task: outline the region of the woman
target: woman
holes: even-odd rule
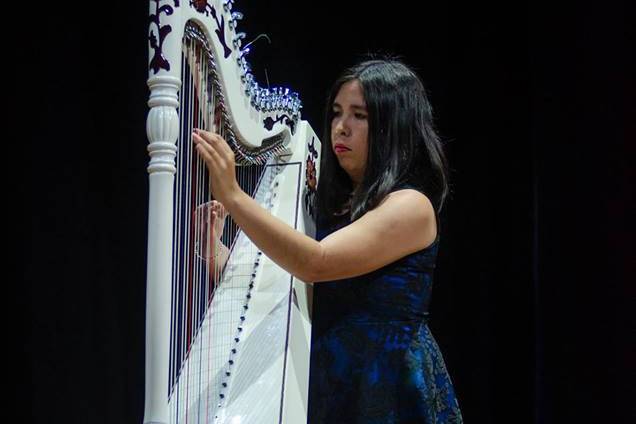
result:
[[[301,280],[315,283],[309,399],[309,423],[458,423],[462,420],[455,394],[438,347],[427,326],[433,272],[439,239],[437,212],[441,209],[447,190],[446,166],[441,144],[433,128],[432,113],[423,85],[414,72],[398,61],[373,60],[362,63],[346,71],[334,84],[327,106],[320,178],[318,188],[318,232],[316,241],[294,230],[272,216],[241,190],[234,178],[234,156],[228,145],[218,135],[197,130],[193,136],[198,152],[208,164],[215,196],[252,241],[274,261]]]

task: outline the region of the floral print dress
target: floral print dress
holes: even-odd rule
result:
[[[349,279],[315,284],[309,392],[308,424],[333,424],[462,423],[462,418],[455,393],[441,353],[427,325],[434,271],[439,237],[430,246],[368,274]],[[331,229],[318,227],[317,240],[349,223],[345,221]]]

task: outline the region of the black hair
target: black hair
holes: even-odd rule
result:
[[[440,212],[448,192],[448,177],[447,162],[440,139],[435,130],[433,122],[433,112],[423,83],[413,70],[397,59],[382,60],[367,60],[345,70],[332,86],[326,106],[322,147],[320,175],[317,192],[318,217],[327,224],[333,223],[348,208],[352,222],[377,206],[391,192],[400,187],[408,186],[422,191],[431,201],[436,212]],[[342,85],[356,79],[361,85],[367,108],[368,130],[368,156],[363,179],[355,191],[348,175],[341,167],[332,149],[331,136],[331,123],[334,117],[333,103]]]

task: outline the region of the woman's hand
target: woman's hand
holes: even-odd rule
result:
[[[223,205],[214,199],[197,207],[194,213],[193,218],[197,229],[195,237],[195,251],[199,258],[203,259],[208,264],[209,272],[213,275],[218,275],[222,270],[229,257],[229,249],[223,241],[223,233],[225,221],[228,214]]]
[[[202,251],[205,251],[209,241],[211,243],[221,242],[223,238],[223,232],[228,214],[222,203],[215,200],[199,205],[195,210],[193,218],[198,231],[196,233],[202,247]],[[207,257],[210,255],[201,253],[202,256]]]
[[[198,153],[206,163],[210,177],[210,184],[212,193],[215,199],[225,205],[230,205],[232,200],[242,192],[236,180],[235,169],[235,158],[234,153],[224,139],[217,134],[194,128],[192,137]]]
[[[210,202],[210,206],[212,213],[212,219],[213,225],[211,230],[212,232],[212,238],[220,241],[222,239],[225,221],[228,214],[223,205],[223,204],[215,200]]]

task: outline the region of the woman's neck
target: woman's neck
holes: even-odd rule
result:
[[[356,192],[356,191],[360,185],[360,181],[359,179],[355,179],[351,177],[350,178],[350,179],[352,187],[352,194]]]

